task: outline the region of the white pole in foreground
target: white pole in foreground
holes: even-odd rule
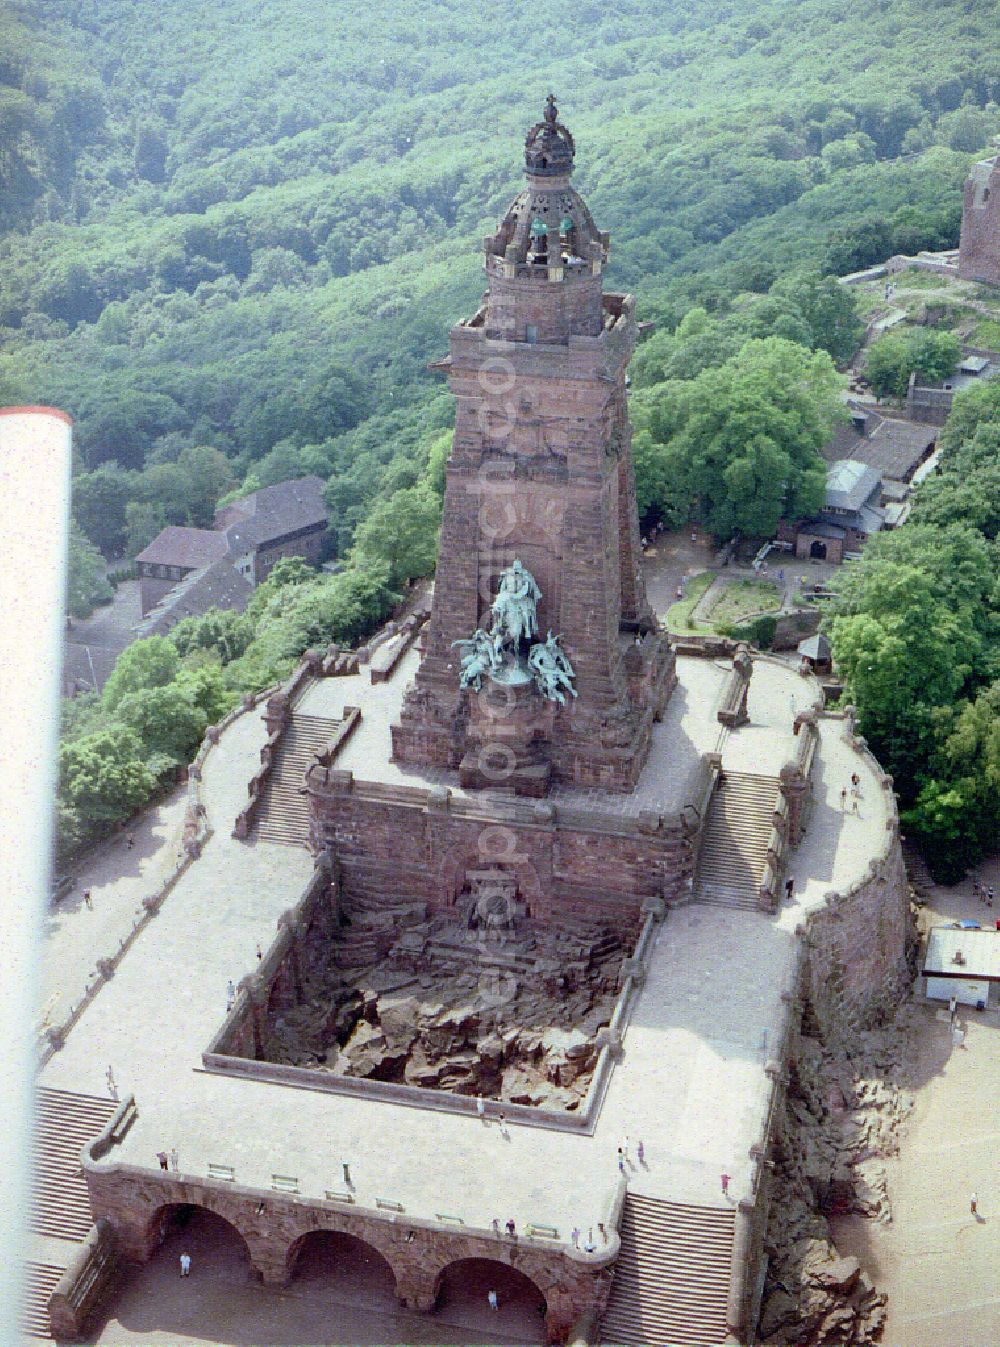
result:
[[[39,940],[50,887],[52,826],[63,636],[72,423],[65,413],[45,407],[0,408],[0,858],[0,1130],[5,1158],[0,1166],[0,1344],[21,1342],[22,1265],[26,1254],[31,1175],[29,1161],[33,1106],[34,1030],[39,1011]]]

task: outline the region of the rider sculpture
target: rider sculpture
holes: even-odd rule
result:
[[[575,675],[571,664],[558,644],[559,638],[550,631],[545,641],[531,644],[526,657],[521,652],[522,644],[537,635],[537,604],[542,594],[533,576],[518,559],[500,575],[497,595],[492,604],[490,631],[478,628],[470,639],[454,641],[452,645],[462,651],[459,679],[461,689],[481,690],[483,675],[497,682],[533,681],[536,688],[546,699],[566,704],[566,693],[577,696],[572,681]]]

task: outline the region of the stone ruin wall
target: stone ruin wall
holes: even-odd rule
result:
[[[574,826],[558,808],[543,802],[534,807],[538,823],[528,822],[530,804],[513,809],[506,819],[503,802],[492,819],[450,809],[447,798],[433,799],[428,792],[409,792],[410,798],[376,800],[345,781],[346,790],[312,790],[314,850],[327,850],[339,860],[346,903],[372,907],[388,896],[426,901],[431,908],[450,908],[467,887],[469,874],[493,866],[513,871],[530,916],[539,921],[558,921],[560,917],[614,918],[616,912],[632,922],[646,899],[675,899],[686,893],[693,870],[694,832],[675,819],[615,820],[615,826]],[[407,874],[407,893],[398,892],[398,875]]]
[[[974,166],[964,188],[959,257],[959,276],[963,278],[1000,286],[1000,159],[993,161],[984,161]]]
[[[910,980],[906,954],[911,920],[907,879],[897,829],[893,818],[885,852],[873,861],[865,878],[846,893],[830,896],[827,907],[809,918],[804,936],[807,954],[803,977],[803,993],[825,1043],[848,1044],[859,1031],[873,1027],[893,1011]]]

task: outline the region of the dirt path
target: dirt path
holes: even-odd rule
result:
[[[925,1019],[910,1062],[915,1102],[898,1157],[886,1163],[894,1221],[883,1227],[856,1217],[831,1222],[840,1252],[855,1254],[871,1277],[889,1295],[889,1314],[882,1342],[888,1347],[989,1347],[1000,1342],[1000,1283],[997,1278],[997,1241],[1000,1228],[1000,1014],[995,999],[986,1013],[960,1007],[959,1017],[968,1034],[963,1048],[952,1049],[945,1011],[924,1003],[922,985],[914,993]],[[986,923],[988,915],[967,881],[951,889],[932,888],[922,915],[921,928],[964,917]],[[985,883],[999,886],[1000,858],[979,870]],[[969,1201],[974,1191],[978,1198],[978,1216],[972,1214]]]

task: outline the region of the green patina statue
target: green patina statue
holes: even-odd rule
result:
[[[533,576],[518,559],[500,575],[497,595],[491,606],[491,624],[489,632],[479,627],[470,639],[453,641],[453,647],[461,649],[460,687],[480,692],[484,675],[495,682],[509,684],[534,682],[536,689],[547,699],[566,705],[566,692],[577,695],[572,685],[575,671],[558,644],[559,638],[550,631],[545,641],[529,644],[537,632],[537,604],[542,594]],[[521,652],[524,646],[528,647],[526,655]]]

